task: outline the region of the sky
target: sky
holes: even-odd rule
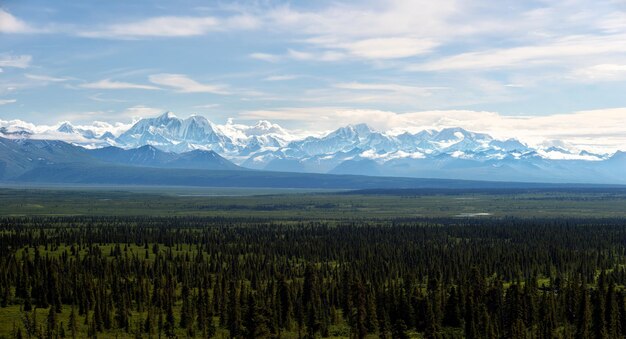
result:
[[[137,119],[171,111],[182,117],[198,113],[219,124],[232,120],[246,124],[263,118],[294,130],[316,132],[333,129],[346,124],[364,122],[379,130],[415,130],[456,126],[501,137],[512,137],[539,142],[565,141],[583,147],[610,150],[626,149],[626,0],[500,0],[281,1],[260,0],[254,1],[92,1],[0,0],[0,120],[18,119],[38,124],[54,124],[64,120],[87,125],[94,121],[127,124]]]

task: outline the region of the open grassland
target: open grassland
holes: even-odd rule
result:
[[[272,191],[250,191],[251,195],[246,195],[246,190],[228,191],[220,190],[208,191],[163,190],[159,191],[99,190],[0,189],[0,215],[22,216],[35,215],[99,215],[121,215],[244,217],[265,218],[277,220],[296,219],[379,219],[404,218],[481,217],[555,218],[564,217],[626,217],[626,190],[582,191],[483,191],[479,192],[431,191],[391,194],[303,193],[286,193],[282,191],[272,195]]]

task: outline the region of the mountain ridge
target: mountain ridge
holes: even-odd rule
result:
[[[233,171],[246,170],[225,159],[215,152],[199,150],[183,153],[164,152],[150,145],[128,150],[113,146],[96,149],[88,149],[61,141],[52,140],[14,139],[0,138],[0,180],[11,180],[37,168],[44,168],[51,165],[68,164],[80,164],[92,166],[119,165],[134,167],[143,167],[208,170],[226,170]]]
[[[139,120],[131,126],[120,131],[117,137],[109,130],[94,131],[77,127],[65,122],[56,128],[54,136],[67,137],[73,144],[95,149],[103,149],[111,146],[137,153],[137,149],[148,146],[163,152],[173,159],[173,154],[182,154],[192,151],[216,152],[214,155],[196,153],[195,166],[204,168],[201,158],[210,163],[212,157],[223,166],[233,163],[237,166],[258,170],[359,174],[374,176],[417,177],[432,177],[473,180],[489,179],[515,181],[578,182],[594,182],[603,183],[626,182],[616,171],[626,164],[622,151],[611,155],[571,149],[567,149],[565,141],[543,148],[532,147],[514,138],[501,140],[484,133],[472,132],[459,127],[444,128],[440,130],[425,129],[414,133],[393,134],[376,131],[364,123],[347,125],[323,135],[296,138],[278,125],[262,120],[255,125],[217,125],[196,114],[182,120],[169,111],[158,116]],[[0,134],[14,139],[37,138],[39,134],[29,132],[25,126],[0,126]],[[193,166],[188,154],[179,166]],[[156,162],[163,167],[167,161]],[[133,159],[126,159],[132,165]]]

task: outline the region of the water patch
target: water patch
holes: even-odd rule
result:
[[[455,216],[458,217],[463,217],[461,218],[472,217],[489,216],[493,215],[491,214],[493,213],[487,213],[482,212],[478,213],[462,213]]]

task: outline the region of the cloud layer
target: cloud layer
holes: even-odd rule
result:
[[[0,67],[8,67],[19,68],[23,69],[29,67],[32,60],[32,56],[28,55],[20,55],[0,54]]]
[[[182,74],[156,74],[149,77],[149,78],[152,83],[172,88],[179,92],[188,93],[208,93],[224,95],[230,94],[225,90],[224,86],[200,83]]]
[[[160,89],[154,86],[144,85],[125,82],[117,81],[113,81],[109,79],[106,79],[95,82],[79,85],[83,88],[96,89],[106,89],[104,90],[113,89],[122,90],[133,89],[156,90]]]
[[[32,32],[35,30],[23,21],[17,18],[10,13],[0,8],[0,33],[27,33]]]

